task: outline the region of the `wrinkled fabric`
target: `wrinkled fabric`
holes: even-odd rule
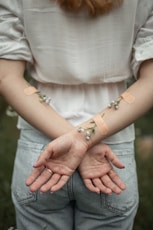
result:
[[[93,20],[85,14],[81,13],[77,15],[73,14],[64,14],[54,1],[46,0],[13,0],[4,1],[0,0],[0,57],[16,60],[25,60],[31,63],[34,57],[36,63],[32,71],[33,78],[43,82],[50,82],[60,84],[71,84],[111,82],[116,82],[129,78],[133,73],[136,77],[141,62],[147,59],[153,58],[153,0],[126,0],[123,5],[119,9],[115,10],[110,14]],[[131,61],[132,71],[129,67]],[[133,54],[131,51],[133,46]]]
[[[8,0],[6,1],[0,0],[0,58],[10,59],[15,60],[25,60],[29,62],[33,62],[31,61],[33,60],[31,51],[26,36],[25,38],[23,20],[22,16],[23,12],[22,5],[22,1],[15,0],[15,1]]]
[[[153,58],[153,1],[139,1],[138,6],[135,25],[136,31],[136,38],[133,47],[133,56],[131,64],[132,63],[133,74],[137,79],[137,74],[141,63],[146,60],[151,59]]]

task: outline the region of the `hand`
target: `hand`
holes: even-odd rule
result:
[[[121,180],[118,175],[114,170],[112,166],[113,165],[120,169],[124,168],[124,166],[120,161],[118,158],[107,145],[102,144],[98,144],[90,149],[86,154],[83,159],[79,167],[79,171],[85,184],[87,188],[93,192],[99,193],[102,192],[107,194],[111,194],[113,192],[117,194],[119,194],[125,189],[125,185]]]
[[[75,130],[63,135],[51,142],[50,142],[46,148],[39,157],[37,161],[34,165],[34,169],[35,168],[29,176],[26,181],[26,186],[30,186],[30,190],[31,192],[35,192],[36,190],[40,189],[41,192],[45,192],[49,190],[52,192],[54,192],[58,190],[62,187],[63,187],[73,173],[79,165],[86,152],[88,147],[87,145],[87,141]],[[50,171],[46,169],[46,168],[50,169]]]

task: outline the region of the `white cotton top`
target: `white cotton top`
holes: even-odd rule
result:
[[[153,0],[125,0],[122,6],[105,15],[94,18],[89,17],[88,13],[84,11],[77,13],[70,13],[65,12],[57,5],[56,1],[48,0],[10,0],[4,1],[0,0],[0,57],[15,60],[26,60],[29,64],[29,72],[39,90],[51,98],[50,105],[61,115],[74,125],[78,125],[103,109],[108,105],[110,101],[115,99],[126,89],[126,81],[133,76],[137,76],[138,69],[142,61],[153,58]],[[106,143],[120,143],[134,140],[134,133],[133,126],[130,126],[125,129],[110,137],[105,140]],[[24,121],[21,118],[18,123],[18,128],[29,128],[29,125]]]

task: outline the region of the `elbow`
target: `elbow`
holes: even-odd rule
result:
[[[139,78],[143,78],[148,77],[153,80],[153,59],[151,59],[144,61],[141,65],[139,71]]]

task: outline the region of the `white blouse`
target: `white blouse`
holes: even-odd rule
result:
[[[126,89],[126,81],[133,76],[137,76],[138,69],[142,61],[153,58],[153,0],[125,0],[122,6],[114,10],[110,14],[93,18],[89,17],[87,12],[73,13],[67,13],[60,9],[56,2],[51,0],[8,0],[6,1],[0,0],[0,57],[15,60],[26,60],[29,64],[29,72],[31,76],[35,81],[38,88],[51,99],[50,103],[52,107],[74,125],[79,124],[105,108],[110,101],[118,97]],[[107,143],[119,143],[133,140],[134,136],[133,125],[114,135],[106,140]],[[29,128],[28,124],[22,120],[18,124],[18,128]]]

